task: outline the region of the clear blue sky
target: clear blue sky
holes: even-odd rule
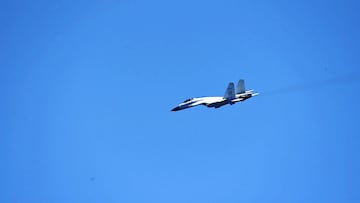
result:
[[[285,1],[248,0],[242,1],[164,1],[157,0],[57,1],[16,1],[4,0],[0,5],[0,202],[38,203],[119,202],[140,203],[201,202],[303,203],[360,202],[360,122],[360,70],[360,1],[327,1],[323,0]],[[247,87],[259,91],[260,95],[244,102],[214,110],[201,106],[176,113],[169,110],[188,97],[223,95],[228,82],[244,78]]]

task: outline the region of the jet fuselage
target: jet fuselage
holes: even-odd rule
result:
[[[246,90],[245,92],[244,80],[239,80],[238,86],[235,94],[234,85],[231,81],[231,84],[230,82],[224,96],[222,97],[217,96],[213,97],[206,97],[190,98],[181,103],[170,111],[177,111],[192,107],[199,105],[204,105],[208,107],[211,107],[218,108],[224,105],[229,104],[234,104],[238,102],[244,101],[250,98],[259,94],[260,93],[253,93],[253,90]]]

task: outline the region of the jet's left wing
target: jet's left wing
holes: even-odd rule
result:
[[[224,97],[226,99],[231,100],[235,98],[235,90],[234,83],[232,82],[230,82],[226,90]]]

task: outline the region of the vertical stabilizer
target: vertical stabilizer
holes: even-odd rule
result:
[[[226,99],[234,99],[235,97],[235,90],[234,83],[232,82],[230,82],[226,90],[224,97]]]
[[[237,89],[236,90],[236,94],[240,94],[245,93],[245,83],[243,79],[240,79],[238,82]]]

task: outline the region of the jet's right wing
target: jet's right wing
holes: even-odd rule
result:
[[[236,94],[240,94],[245,93],[245,83],[243,79],[240,79],[238,82],[237,89],[236,90]]]
[[[235,90],[234,83],[232,82],[230,82],[226,90],[224,97],[225,99],[229,99],[230,100],[235,98]]]

